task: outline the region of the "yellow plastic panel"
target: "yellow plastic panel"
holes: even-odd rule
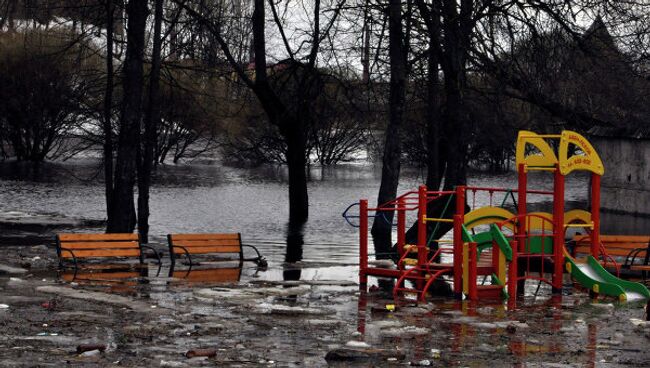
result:
[[[537,166],[552,167],[558,162],[557,158],[553,150],[543,138],[534,132],[526,131],[519,131],[518,136],[516,150],[516,164],[518,168],[521,163],[531,166]],[[535,147],[540,152],[537,153],[526,155],[526,149],[529,144]]]
[[[499,261],[497,272],[497,277],[501,280],[506,280],[506,258],[503,252],[497,247],[496,250],[498,253],[498,263]]]
[[[531,216],[525,219],[528,230],[533,230],[542,231],[540,230],[548,231],[552,231],[554,226],[553,221],[553,215],[549,213],[545,212],[532,212],[527,215]]]
[[[574,209],[564,213],[564,222],[567,224],[588,224],[592,222],[591,213],[587,211],[578,209]]]
[[[566,175],[575,170],[584,170],[592,172],[598,175],[604,175],[604,166],[599,156],[594,148],[586,138],[576,132],[570,131],[562,131],[559,150],[560,164],[560,171],[562,175]],[[572,144],[578,147],[582,152],[582,154],[568,157],[568,152],[569,144]]]
[[[488,225],[506,220],[516,216],[509,211],[499,207],[481,207],[464,215],[464,223],[467,229],[470,230],[475,227],[482,225]],[[513,224],[508,222],[505,226],[513,230]]]

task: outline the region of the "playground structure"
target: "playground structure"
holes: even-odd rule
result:
[[[587,139],[575,132],[565,131],[556,135],[540,135],[526,130],[518,133],[516,149],[516,164],[518,175],[518,185],[516,189],[457,186],[453,191],[431,191],[422,186],[376,208],[369,208],[367,200],[363,199],[359,202],[360,272],[360,284],[365,286],[369,276],[395,278],[396,282],[393,292],[395,298],[403,293],[415,294],[419,300],[424,300],[428,291],[437,280],[451,281],[454,295],[472,300],[507,298],[513,302],[526,279],[550,284],[554,293],[561,292],[564,271],[568,272],[575,281],[595,294],[611,296],[624,300],[650,299],[650,291],[642,284],[623,280],[608,272],[606,267],[618,268],[616,259],[608,254],[600,239],[600,180],[604,172],[602,161]],[[370,266],[368,258],[368,219],[391,211],[396,219],[398,261],[396,266],[378,265]],[[575,209],[565,213],[565,177],[575,171],[587,171],[591,174],[590,211]],[[571,228],[589,233],[591,247],[588,255],[580,257],[566,249],[565,240],[566,231]],[[547,172],[553,175],[553,191],[528,188],[528,173],[533,171]],[[554,212],[528,212],[528,197],[532,195],[546,196],[552,200]],[[406,244],[407,215],[416,216],[417,240],[416,244]],[[477,195],[489,195],[490,206],[472,209],[466,213],[465,208],[471,194],[474,205]],[[426,210],[438,201],[446,201],[443,210],[429,218]],[[451,234],[433,239],[439,225],[453,226]],[[509,196],[513,201],[516,215],[506,209],[503,205]],[[501,206],[493,206],[493,196],[500,193],[505,195]],[[555,140],[556,154],[548,140]],[[350,207],[344,214],[347,220],[355,216],[348,215]],[[490,285],[483,284],[489,276]],[[433,231],[426,229],[434,225]]]

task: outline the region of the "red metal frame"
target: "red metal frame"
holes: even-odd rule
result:
[[[404,253],[404,247],[406,243],[405,239],[406,225],[406,213],[404,208],[405,206],[405,201],[403,198],[399,198],[397,204],[398,202],[397,217],[397,242],[398,254],[402,257]]]
[[[523,214],[527,213],[527,170],[525,164],[520,164],[518,168],[518,205],[517,214]],[[517,233],[521,234],[525,234],[525,225],[522,221],[517,224]],[[520,250],[524,250],[523,249],[524,244],[519,244]]]
[[[600,200],[601,180],[601,176],[594,173],[592,173],[591,179],[591,213],[593,225],[591,240],[592,240],[591,249],[592,256],[596,258],[598,257],[599,250],[600,244]]]
[[[359,251],[360,261],[359,263],[360,267],[359,273],[360,279],[360,286],[365,287],[367,283],[368,267],[368,202],[365,198],[360,201],[360,216],[359,220],[360,236],[360,253]]]
[[[427,217],[427,187],[423,185],[419,187],[418,223],[418,239],[417,243],[418,251],[418,266],[422,267],[426,265],[428,258],[426,250],[426,241],[427,229],[426,222],[425,218]]]
[[[454,249],[453,272],[453,290],[456,297],[461,299],[462,295],[462,257],[457,255],[462,255],[462,248],[463,244],[461,227],[464,222],[465,204],[465,198],[466,186],[457,186],[455,191],[456,197],[456,213],[454,217],[454,224],[453,228],[454,232],[453,249]]]
[[[428,191],[426,186],[420,186],[417,191],[409,191],[394,199],[375,208],[368,208],[368,201],[364,199],[360,201],[360,232],[359,273],[361,286],[366,287],[368,275],[399,279],[396,290],[405,290],[401,284],[407,279],[415,282],[420,299],[424,299],[426,291],[436,278],[445,274],[451,274],[453,278],[453,291],[456,297],[462,297],[463,255],[463,243],[461,227],[464,222],[465,205],[468,189],[473,193],[472,204],[475,200],[477,191],[489,192],[491,204],[493,193],[517,192],[517,216],[498,224],[500,228],[507,222],[514,224],[515,232],[511,237],[512,259],[508,267],[507,288],[511,305],[515,305],[518,281],[528,279],[539,280],[549,283],[553,288],[554,293],[561,291],[563,275],[564,255],[563,251],[565,231],[564,223],[565,191],[565,178],[561,173],[557,164],[552,168],[542,168],[547,171],[553,171],[553,191],[535,190],[528,189],[528,167],[521,163],[518,168],[518,180],[517,189],[512,189],[466,186],[457,186],[454,191]],[[397,245],[400,258],[397,269],[368,266],[368,215],[370,211],[379,212],[395,211],[397,219]],[[437,251],[430,258],[427,249],[427,221],[440,221],[435,219],[427,219],[427,204],[431,201],[454,194],[456,209],[453,219],[453,238],[451,250],[440,243]],[[499,264],[497,252],[493,252],[492,265],[479,267],[477,261],[477,243],[468,243],[469,251],[468,273],[469,283],[468,297],[472,300],[478,300],[479,289],[476,282],[478,275],[489,275]],[[601,252],[600,234],[600,202],[601,176],[592,173],[591,198],[591,209],[593,225],[591,241],[591,254],[597,258]],[[407,215],[409,211],[417,212],[417,264],[412,268],[405,268],[404,258],[410,253],[404,251],[406,243]],[[528,214],[527,209],[528,194],[553,196],[553,220],[541,216]],[[534,216],[542,219],[541,233],[534,235],[542,237],[540,253],[531,253],[531,239],[527,231],[530,227],[530,221]],[[453,264],[448,267],[434,264],[437,256],[450,252],[454,254]],[[544,259],[552,259],[554,263],[551,280],[545,280]],[[541,259],[540,276],[530,275],[531,259]],[[553,237],[553,254],[545,253],[546,237]],[[528,259],[522,267],[526,267],[526,272],[519,276],[519,259]]]
[[[468,292],[470,300],[478,300],[477,274],[477,242],[469,242],[469,249],[468,256],[469,258],[468,263],[469,267],[468,274]]]
[[[553,249],[554,253],[554,268],[552,285],[554,294],[561,292],[562,284],[564,258],[563,256],[564,234],[565,187],[564,175],[561,174],[559,166],[556,164],[554,175],[554,209],[553,211],[554,225],[553,229],[554,233]]]

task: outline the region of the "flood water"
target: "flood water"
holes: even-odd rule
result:
[[[6,262],[17,268],[29,260],[31,269],[18,278],[0,274],[0,300],[7,304],[0,316],[6,335],[1,343],[12,348],[0,349],[0,366],[27,357],[33,361],[66,362],[80,358],[70,353],[78,341],[118,341],[117,348],[101,352],[98,363],[143,366],[186,359],[181,353],[202,346],[219,346],[218,362],[253,362],[297,367],[326,366],[325,356],[342,346],[369,346],[386,352],[403,351],[404,361],[380,360],[376,366],[432,365],[437,366],[590,366],[647,365],[648,353],[644,345],[649,333],[640,304],[593,300],[582,289],[565,288],[562,296],[551,297],[550,286],[529,281],[515,309],[503,304],[479,304],[439,297],[417,305],[410,299],[397,301],[379,288],[360,291],[356,284],[358,271],[358,229],[347,224],[341,214],[350,204],[366,197],[374,206],[381,170],[370,165],[345,165],[332,169],[311,171],[309,221],[301,228],[287,229],[288,213],[286,175],[281,168],[239,169],[200,164],[189,166],[167,166],[160,169],[151,197],[151,236],[163,249],[167,232],[240,232],[245,243],[257,245],[270,262],[267,270],[248,263],[242,269],[221,267],[174,273],[167,260],[158,271],[149,263],[139,275],[119,272],[82,274],[65,270],[55,274],[56,256],[52,247],[43,257],[44,247],[11,247]],[[0,164],[0,216],[13,212],[102,220],[104,216],[104,188],[97,175],[102,169],[93,161],[79,161],[45,165],[37,171],[10,163]],[[648,219],[603,215],[603,227],[607,233],[644,233]],[[567,209],[586,208],[587,176],[567,177]],[[469,185],[514,188],[517,174],[492,175],[471,172]],[[409,168],[403,170],[400,191],[413,190],[423,181],[423,172]],[[470,206],[502,205],[503,196],[483,194],[467,197]],[[530,188],[552,190],[551,175],[530,175]],[[551,211],[547,197],[530,196],[530,211]],[[98,302],[85,299],[92,290],[106,296]],[[80,229],[48,229],[47,239],[52,239],[55,231],[79,231]],[[127,311],[123,304],[128,302],[129,308],[144,308],[146,313]],[[79,300],[55,294],[80,293]],[[354,366],[370,366],[363,360]],[[112,300],[127,295],[127,301]],[[351,366],[346,360],[337,366]]]
[[[358,263],[358,229],[349,226],[341,216],[346,207],[362,198],[368,199],[371,206],[375,204],[380,178],[380,167],[367,164],[348,164],[326,169],[312,168],[309,186],[310,216],[303,229],[287,230],[288,208],[288,194],[285,169],[275,167],[244,169],[205,164],[163,166],[159,169],[151,195],[151,238],[153,242],[166,243],[165,234],[177,232],[241,232],[244,243],[256,245],[271,262],[295,261],[320,262],[348,265]],[[48,214],[100,220],[105,218],[105,203],[100,163],[89,159],[58,163],[48,163],[37,169],[22,164],[0,163],[0,213],[15,211],[33,214]],[[648,219],[603,214],[603,233],[641,233],[648,228]],[[572,175],[566,179],[567,210],[574,208],[585,208],[588,190],[588,176]],[[469,184],[474,186],[516,188],[516,173],[497,175],[473,172],[469,176]],[[424,179],[424,172],[413,168],[404,168],[402,172],[400,192],[415,189]],[[501,205],[504,194],[495,194],[492,199],[485,193],[474,197],[468,193],[469,206]],[[552,190],[552,176],[545,173],[532,173],[529,180],[530,188]],[[550,211],[549,199],[539,196],[530,196],[531,208]],[[287,239],[295,246],[287,255]],[[305,246],[298,250],[301,241]]]

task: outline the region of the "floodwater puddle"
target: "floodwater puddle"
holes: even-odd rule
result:
[[[7,348],[0,355],[0,364],[20,354],[28,354],[38,360],[108,363],[119,361],[125,366],[159,365],[190,366],[217,364],[252,366],[263,365],[294,366],[401,366],[405,365],[436,366],[546,366],[563,365],[596,366],[606,363],[642,366],[649,356],[646,350],[650,329],[644,322],[641,308],[609,299],[593,300],[585,293],[576,291],[559,297],[530,285],[515,307],[506,303],[477,303],[432,297],[425,303],[395,299],[378,284],[369,291],[360,290],[353,277],[357,270],[354,266],[333,266],[334,270],[326,270],[331,264],[306,262],[292,265],[271,263],[268,269],[261,270],[247,263],[233,275],[231,268],[196,268],[179,275],[164,264],[159,275],[156,264],[138,268],[99,268],[95,275],[60,273],[32,270],[20,273],[0,275],[0,294],[8,308],[0,312],[0,320],[8,326],[8,332],[0,341]],[[109,347],[89,357],[76,353],[76,346],[94,344]],[[186,358],[185,353],[207,348],[216,350],[216,356],[202,359]],[[298,279],[283,277],[290,265],[301,272]],[[20,320],[29,321],[26,328],[15,322]]]
[[[377,195],[377,178],[365,168],[348,169],[354,180],[344,175],[310,183],[310,209],[310,220],[302,227],[289,229],[287,225],[286,184],[200,166],[175,176],[176,183],[163,184],[152,191],[152,240],[164,251],[166,232],[241,232],[243,242],[257,246],[270,263],[266,270],[247,263],[217,267],[207,262],[195,267],[170,268],[168,258],[162,266],[101,268],[73,273],[68,270],[58,272],[54,248],[43,246],[53,239],[52,232],[37,234],[36,247],[8,247],[0,269],[0,324],[5,329],[0,337],[0,366],[11,366],[19,360],[35,365],[89,364],[99,366],[275,366],[289,367],[350,366],[591,366],[610,365],[648,366],[650,330],[641,305],[605,299],[592,300],[587,293],[567,286],[564,295],[553,298],[548,286],[529,283],[517,303],[476,303],[432,296],[426,303],[393,299],[390,289],[373,279],[370,291],[358,290],[358,231],[345,225],[340,215],[347,204]],[[64,208],[72,218],[103,219],[103,187],[98,184],[31,182],[0,180],[0,212],[44,213],[44,208]],[[513,176],[474,176],[472,184],[494,187],[515,185]],[[568,184],[569,199],[579,201],[584,183]],[[502,202],[501,198],[476,197],[467,199],[476,206]],[[407,174],[403,187],[414,187],[420,180],[417,173]],[[12,239],[24,241],[24,229],[6,233],[1,239]],[[103,346],[82,357],[79,346]],[[189,188],[184,184],[189,174],[194,180]],[[195,355],[208,350],[211,356]]]

